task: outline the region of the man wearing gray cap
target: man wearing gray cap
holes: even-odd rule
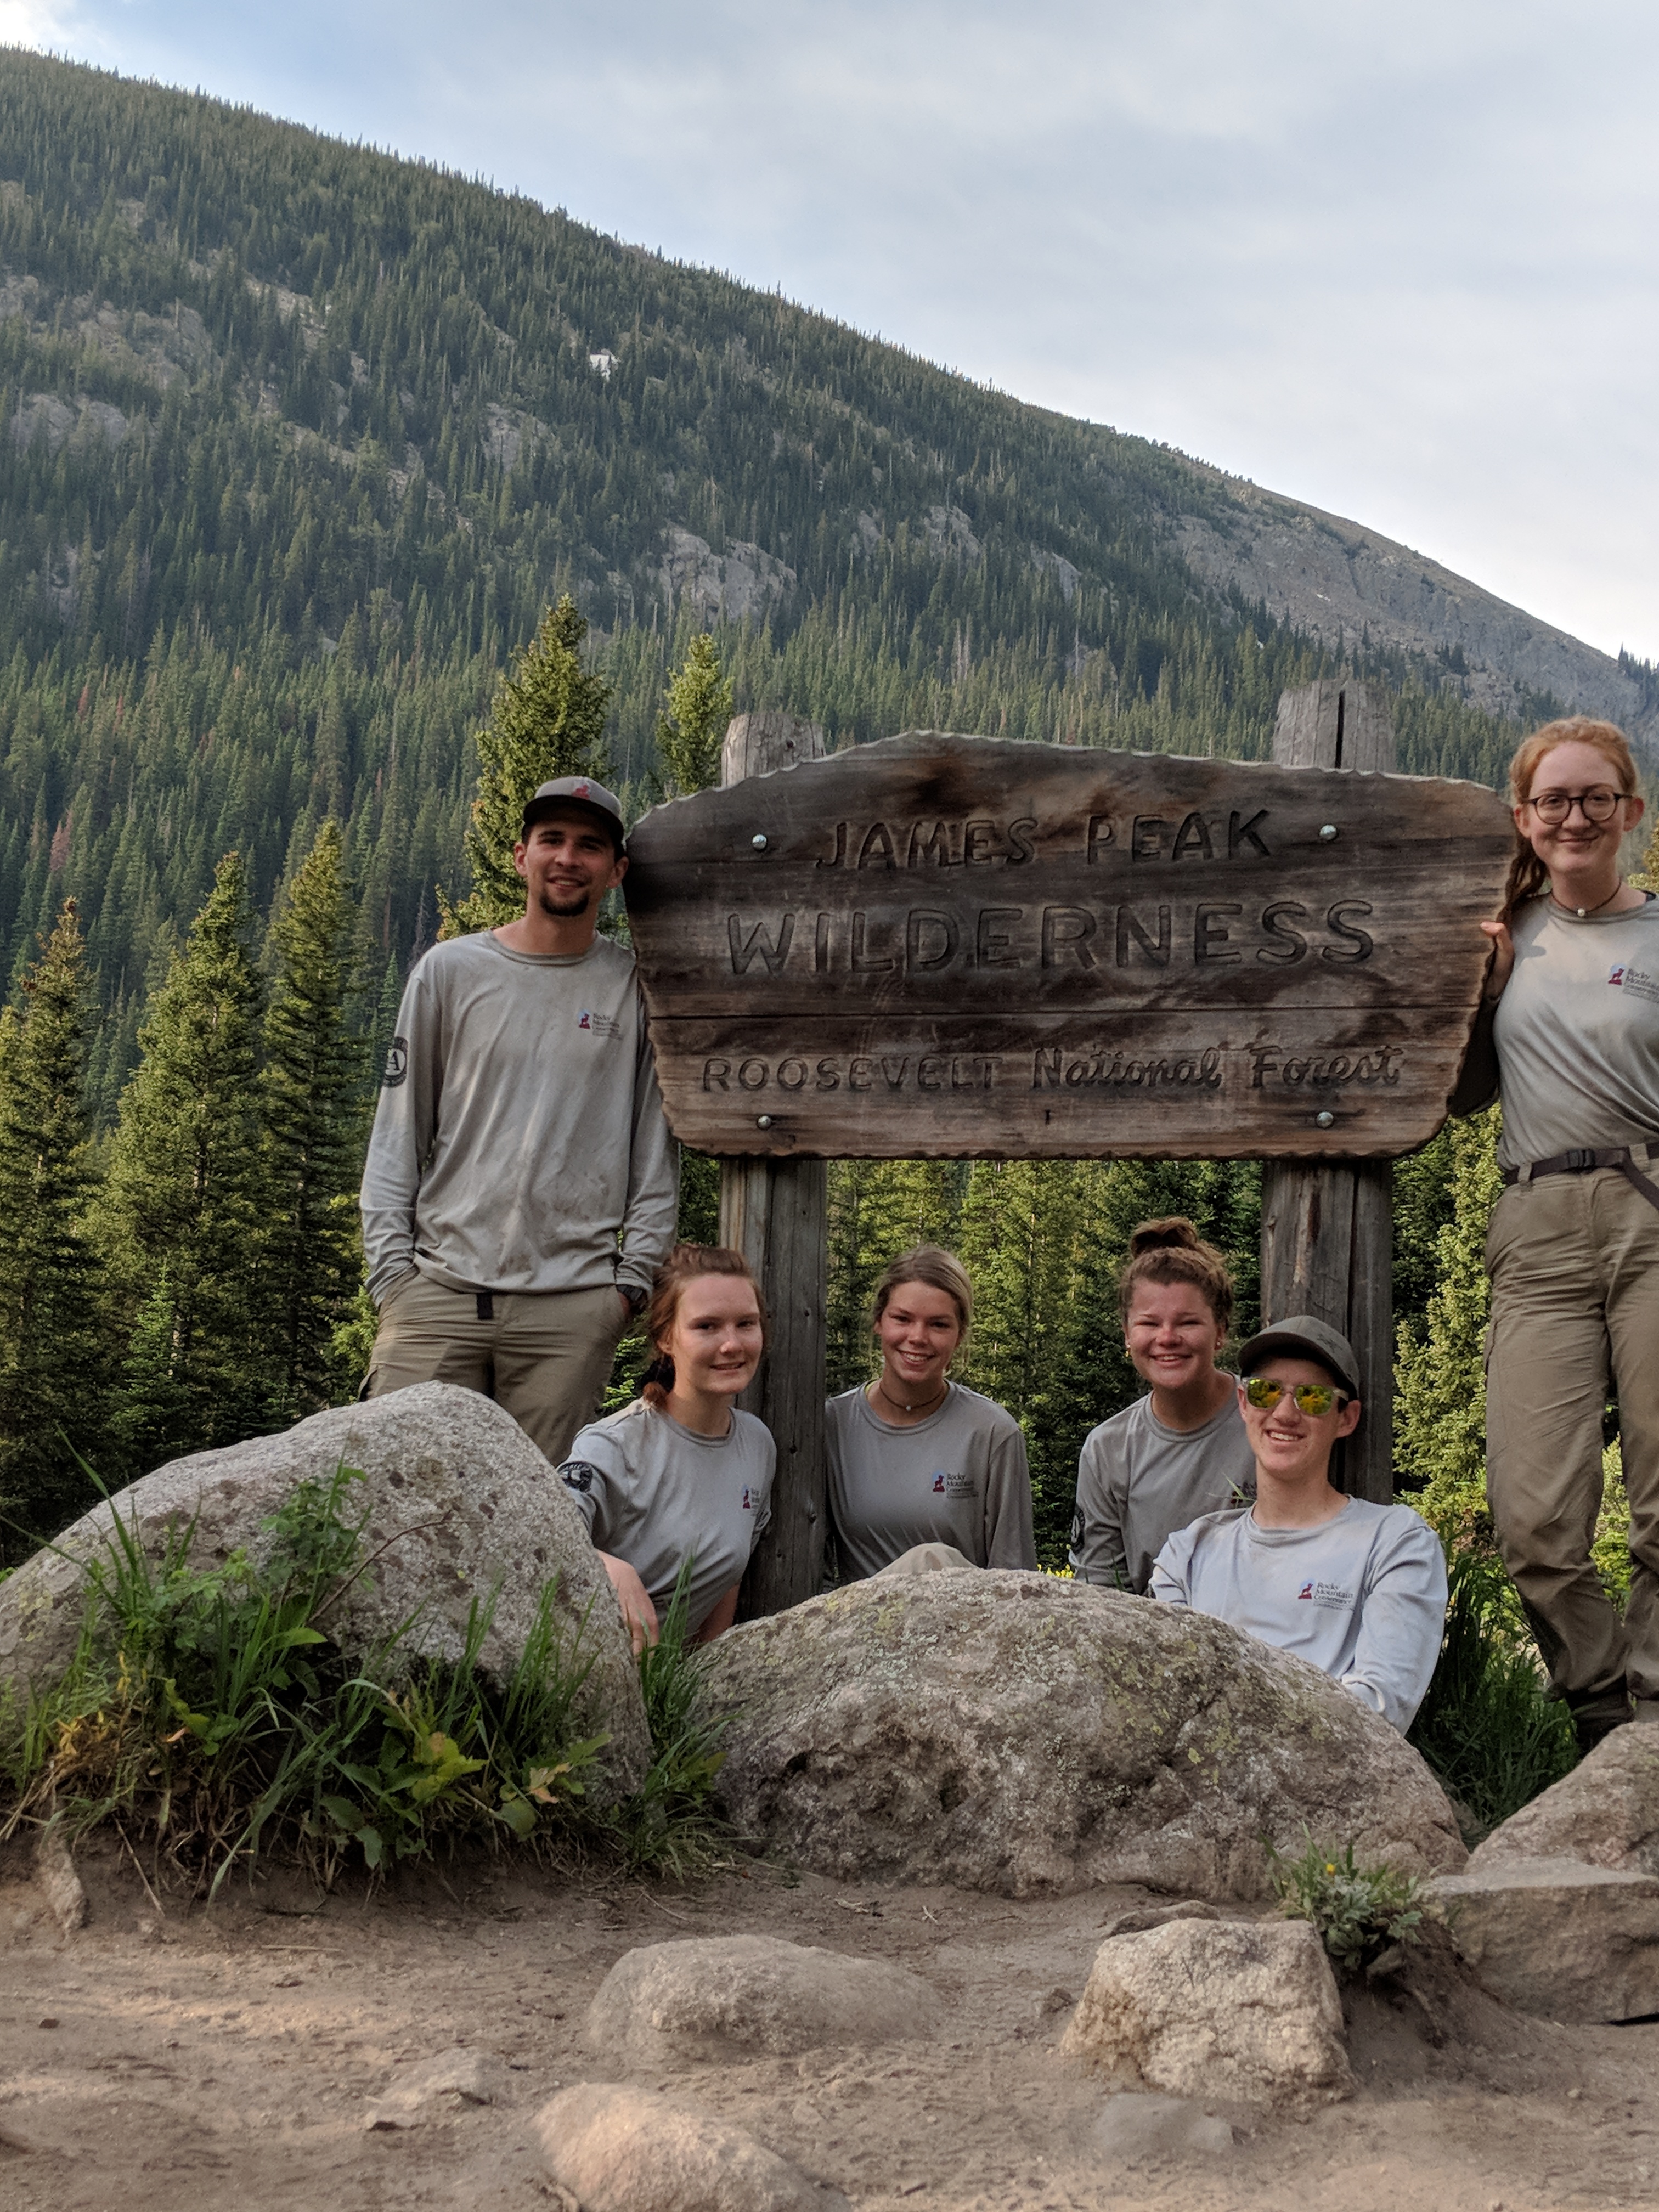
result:
[[[381,1315],[366,1392],[375,1396],[425,1380],[447,1381],[495,1397],[555,1465],[594,1411],[623,1327],[642,1305],[675,1231],[677,1163],[665,1122],[630,953],[596,933],[600,901],[627,871],[621,810],[615,795],[589,778],[565,777],[541,785],[526,807],[514,863],[526,888],[526,914],[508,925],[437,944],[415,966],[406,987],[384,1078],[360,1194],[369,1288]]]
[[[1344,1495],[1329,1482],[1330,1455],[1337,1440],[1355,1431],[1361,1417],[1357,1363],[1346,1337],[1315,1317],[1298,1315],[1262,1331],[1243,1347],[1239,1359],[1241,1412],[1255,1462],[1256,1496],[1254,1505],[1205,1516],[1167,1540],[1152,1569],[1151,1595],[1164,1602],[1216,1616],[1316,1666],[1402,1733],[1408,1729],[1432,1676],[1443,1631],[1448,1583],[1442,1547],[1431,1528],[1407,1505],[1380,1505]]]

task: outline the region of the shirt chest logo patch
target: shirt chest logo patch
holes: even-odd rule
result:
[[[1619,964],[1611,968],[1607,979],[1609,987],[1620,988],[1630,994],[1659,1005],[1659,975],[1627,964]]]
[[[1298,1601],[1310,1601],[1324,1609],[1351,1610],[1355,1601],[1355,1592],[1328,1583],[1310,1580],[1303,1584],[1297,1593]]]
[[[969,1498],[975,1495],[975,1486],[971,1477],[963,1474],[943,1470],[935,1470],[932,1478],[931,1487],[933,1494],[953,1499]]]
[[[619,1037],[623,1032],[623,1024],[617,1018],[592,1010],[580,1010],[576,1025],[579,1030],[587,1031],[599,1037],[611,1039]]]
[[[744,1486],[742,1492],[741,1501],[741,1510],[746,1512],[753,1510],[752,1492],[750,1486]]]

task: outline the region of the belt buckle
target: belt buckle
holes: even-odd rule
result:
[[[1575,1173],[1588,1172],[1595,1168],[1595,1155],[1592,1149],[1573,1148],[1565,1155],[1565,1171]]]

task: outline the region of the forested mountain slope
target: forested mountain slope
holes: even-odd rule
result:
[[[339,817],[376,945],[401,968],[434,931],[435,888],[462,889],[459,840],[476,766],[469,739],[503,661],[559,589],[575,592],[616,690],[611,766],[625,780],[647,776],[663,679],[693,628],[714,627],[741,705],[781,704],[823,720],[839,743],[922,724],[1077,742],[1253,755],[1265,746],[1279,690],[1346,658],[1400,689],[1402,764],[1494,779],[1513,738],[1427,634],[1340,635],[1239,560],[1238,487],[1163,448],[1020,405],[774,297],[618,244],[520,198],[196,98],[13,51],[0,56],[0,957],[13,976],[67,893],[76,896],[107,1010],[94,1071],[104,1117],[130,1061],[146,978],[205,896],[219,854],[237,845],[259,911],[328,815]],[[1502,702],[1522,714],[1550,703],[1512,689]]]

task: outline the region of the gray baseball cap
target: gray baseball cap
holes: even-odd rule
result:
[[[1358,1363],[1348,1339],[1333,1327],[1312,1316],[1300,1315],[1286,1318],[1258,1333],[1239,1350],[1238,1372],[1246,1378],[1274,1354],[1304,1357],[1326,1368],[1352,1400],[1361,1398]]]
[[[620,854],[624,845],[624,828],[620,803],[614,793],[590,777],[566,776],[542,783],[524,807],[520,835],[526,836],[535,823],[562,807],[573,806],[588,811],[601,818]]]

